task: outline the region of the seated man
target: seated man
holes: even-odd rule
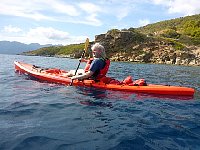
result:
[[[91,60],[87,61],[87,64],[82,74],[79,74],[71,77],[72,80],[77,79],[81,80],[90,78],[96,80],[97,80],[105,76],[109,68],[110,62],[110,60],[106,59],[106,56],[104,47],[98,43],[97,43],[92,46],[93,59],[89,59]],[[85,60],[80,60],[83,61]],[[78,73],[80,73],[79,71]]]

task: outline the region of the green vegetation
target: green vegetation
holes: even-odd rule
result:
[[[184,24],[183,28],[183,32],[187,35],[195,38],[200,38],[200,20],[190,20],[192,21],[188,21]]]
[[[161,36],[168,38],[178,39],[180,36],[180,34],[175,31],[177,30],[171,29],[167,29],[162,32],[164,33],[161,33]]]
[[[64,55],[68,55],[75,52],[79,52],[79,51],[84,49],[84,43],[80,43],[82,44],[73,44],[61,47],[59,52],[57,53],[58,55],[63,54]]]
[[[52,47],[47,47],[41,48],[37,50],[33,51],[30,51],[23,54],[26,54],[34,55],[45,56],[52,56],[58,53],[59,51],[59,47],[55,47],[51,46]]]
[[[135,29],[137,31],[148,35],[155,36],[159,36],[176,39],[179,39],[179,42],[188,45],[200,45],[200,14],[196,15],[190,16],[164,21],[163,21]]]
[[[181,43],[176,41],[173,39],[166,39],[174,44],[173,45],[173,46],[175,50],[184,50],[185,46]]]
[[[107,32],[109,32],[111,36],[115,36],[115,34],[116,34],[121,31],[117,29],[112,29]]]
[[[23,54],[33,55],[46,56],[62,55],[68,55],[73,53],[77,53],[75,52],[80,53],[78,52],[84,49],[84,43],[80,43],[82,44],[73,44],[65,46],[54,46],[42,48],[39,49],[34,51],[30,51]]]

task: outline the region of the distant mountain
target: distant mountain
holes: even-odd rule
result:
[[[38,49],[43,47],[47,47],[52,46],[51,44],[43,45],[41,45],[37,43],[26,44],[14,41],[13,42],[7,41],[0,41],[0,53],[3,54],[22,54],[20,53],[25,52]]]

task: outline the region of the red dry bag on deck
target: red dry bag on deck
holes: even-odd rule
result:
[[[120,81],[117,80],[113,78],[107,77],[103,77],[99,80],[102,82],[106,84],[116,84],[116,85],[120,84]]]
[[[131,84],[128,85],[137,86],[147,86],[147,84],[145,80],[146,79],[139,79],[135,81]]]
[[[122,82],[124,84],[129,84],[133,83],[133,81],[132,76],[129,76],[125,78]]]

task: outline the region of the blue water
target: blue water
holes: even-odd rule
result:
[[[192,87],[196,90],[194,97],[180,97],[153,95],[104,90],[80,87],[66,86],[35,81],[29,79],[25,76],[21,75],[15,73],[13,63],[15,60],[46,67],[55,67],[63,69],[74,69],[77,65],[79,61],[75,59],[11,55],[0,55],[0,150],[63,150],[70,149],[74,150],[78,149],[85,150],[159,150],[200,150],[200,67],[194,67],[166,65],[143,64],[139,64],[112,62],[108,75],[122,81],[127,75],[132,75],[134,79],[144,78],[150,83],[177,85]]]

